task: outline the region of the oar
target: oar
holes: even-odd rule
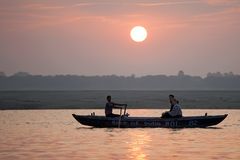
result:
[[[126,114],[126,109],[127,105],[125,105],[124,108],[124,117]]]
[[[120,128],[121,122],[122,111],[122,107],[120,110],[120,115],[118,124],[118,128]]]

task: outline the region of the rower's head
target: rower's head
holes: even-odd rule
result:
[[[108,94],[107,98],[106,98],[108,102],[111,102],[111,96],[109,95]]]

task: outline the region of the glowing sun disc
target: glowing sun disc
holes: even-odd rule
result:
[[[147,37],[147,32],[145,28],[141,26],[136,26],[133,28],[132,29],[130,33],[130,35],[133,41],[137,42],[141,42],[145,40]]]

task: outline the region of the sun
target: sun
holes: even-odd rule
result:
[[[140,26],[136,26],[132,28],[130,34],[131,37],[133,41],[137,42],[141,42],[145,40],[147,37],[147,31],[144,27]]]

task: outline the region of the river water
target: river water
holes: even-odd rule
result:
[[[4,110],[0,111],[0,159],[6,160],[11,159],[74,159],[81,160],[90,159],[103,160],[108,159],[112,160],[123,159],[143,160],[172,159],[196,160],[197,159],[240,159],[240,110],[183,110],[184,115],[203,115],[208,111],[208,115],[221,114],[229,114],[225,120],[216,126],[207,128],[181,129],[153,128],[118,129],[94,128],[84,126],[75,121],[71,115],[72,113],[79,114],[89,114],[94,111],[97,115],[104,114],[102,110],[86,110]],[[127,111],[133,116],[157,116],[166,110],[144,109],[132,109]]]

